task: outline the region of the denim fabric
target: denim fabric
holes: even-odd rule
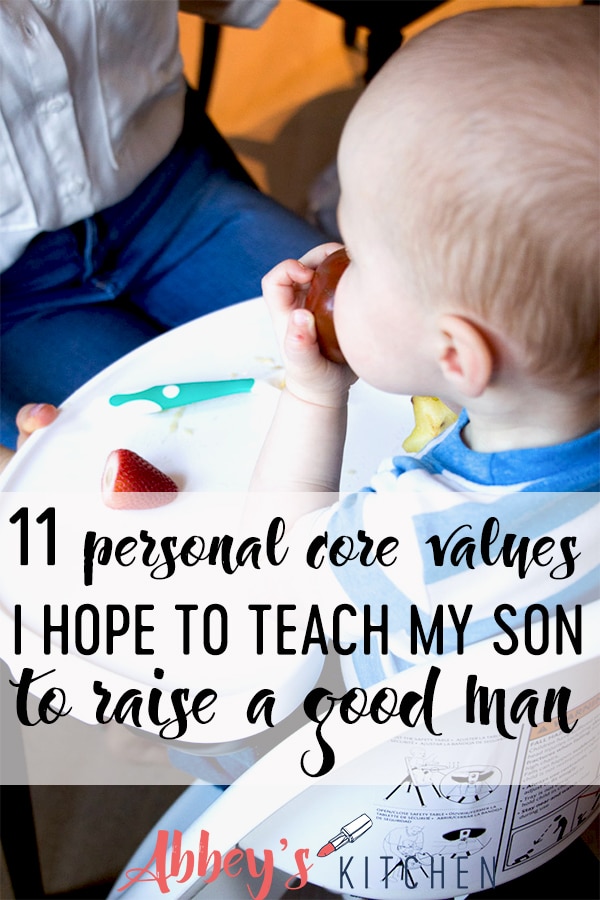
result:
[[[298,256],[325,238],[308,224],[258,191],[199,105],[195,93],[188,93],[184,131],[169,156],[128,198],[82,222],[35,238],[20,259],[2,275],[0,442],[14,447],[16,435],[14,417],[21,404],[32,401],[59,403],[94,374],[130,350],[170,328],[211,311],[259,295],[261,277],[275,263],[289,256]]]

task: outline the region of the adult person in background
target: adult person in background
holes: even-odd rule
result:
[[[2,294],[0,443],[14,448],[17,438],[16,413],[26,402],[40,399],[56,405],[99,370],[147,340],[194,317],[259,294],[261,276],[281,258],[300,255],[323,238],[311,226],[258,191],[185,82],[179,49],[178,0],[93,0],[67,3],[56,0],[1,0],[0,17],[3,75],[0,84],[0,276]],[[200,0],[181,4],[182,9],[203,14],[212,22],[257,28],[266,18],[278,0]]]

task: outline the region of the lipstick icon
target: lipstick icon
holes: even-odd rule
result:
[[[372,827],[372,821],[367,814],[362,814],[341,828],[340,832],[329,840],[317,853],[317,857],[326,857],[346,844],[356,840]]]

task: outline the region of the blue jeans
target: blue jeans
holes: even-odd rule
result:
[[[258,191],[199,105],[195,93],[188,92],[183,132],[172,152],[127,199],[73,226],[37,236],[16,263],[2,274],[0,443],[14,447],[16,432],[14,419],[19,406],[31,401],[59,403],[93,375],[129,351],[166,330],[221,307],[259,295],[261,276],[284,257],[298,256],[325,239],[315,228]]]

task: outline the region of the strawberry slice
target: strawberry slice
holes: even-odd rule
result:
[[[167,504],[175,498],[178,487],[172,479],[145,459],[129,449],[116,449],[109,454],[102,477],[102,497],[105,504],[114,509],[147,509]]]

